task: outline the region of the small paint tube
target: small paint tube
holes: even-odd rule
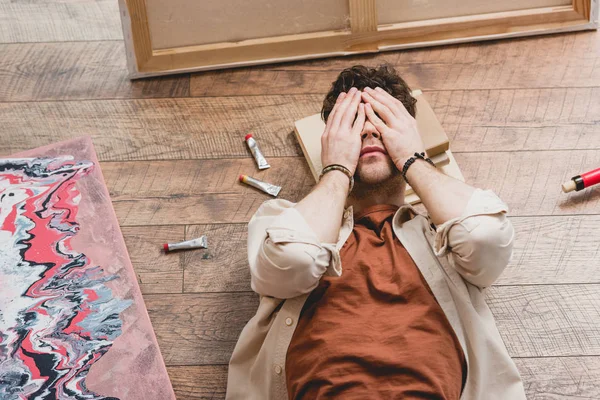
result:
[[[167,253],[171,251],[177,250],[198,249],[198,248],[203,249],[207,249],[207,237],[204,235],[200,237],[192,240],[183,241],[176,243],[167,243],[163,245],[164,251]]]
[[[564,183],[562,187],[563,192],[567,193],[573,191],[580,191],[593,185],[600,184],[600,168],[594,170],[575,176],[569,181]]]
[[[240,175],[239,178],[240,182],[244,183],[248,185],[256,188],[262,190],[262,191],[275,197],[280,193],[281,187],[261,181],[246,175]]]
[[[265,169],[270,168],[270,166],[261,152],[256,141],[251,133],[250,133],[245,136],[245,140],[254,157],[259,169],[261,170]]]

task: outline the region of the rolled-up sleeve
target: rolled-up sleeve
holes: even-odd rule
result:
[[[514,229],[511,222],[507,217],[508,207],[491,191],[484,191],[478,188],[473,194],[466,208],[461,216],[446,222],[438,227],[434,244],[435,255],[442,256],[447,255],[450,263],[466,281],[482,288],[492,285],[501,274],[511,259],[514,239]]]
[[[279,199],[265,202],[259,209],[250,221],[248,228],[248,256],[251,275],[251,286],[254,291],[261,295],[285,299],[294,297],[311,292],[318,284],[321,277],[325,274],[341,276],[341,264],[338,251],[335,244],[320,243],[314,233],[300,213],[294,208],[295,204],[284,200]]]

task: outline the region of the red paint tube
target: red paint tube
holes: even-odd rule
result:
[[[245,136],[246,142],[260,170],[270,168],[270,166],[266,160],[264,156],[260,150],[256,141],[251,133],[250,133]]]
[[[562,187],[563,192],[567,193],[573,191],[573,190],[578,191],[582,190],[596,184],[600,183],[600,168],[578,175],[574,177],[569,181],[564,183]]]
[[[204,235],[196,239],[175,243],[167,243],[163,245],[165,253],[167,253],[176,250],[199,249],[197,248],[203,249],[207,249],[207,237]]]

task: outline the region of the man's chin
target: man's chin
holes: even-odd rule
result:
[[[396,170],[395,167],[387,165],[370,165],[366,166],[357,168],[356,181],[364,185],[372,186],[382,184],[399,175],[399,171]]]
[[[364,176],[360,176],[358,180],[359,183],[366,186],[376,186],[381,184],[391,179],[391,176],[383,176],[379,175],[375,176],[368,175]]]

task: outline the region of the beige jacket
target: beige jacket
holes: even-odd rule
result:
[[[434,230],[429,219],[419,214],[409,205],[402,206],[393,217],[393,231],[414,260],[445,313],[459,340],[466,358],[468,371],[461,400],[514,400],[525,399],[524,388],[517,369],[506,349],[484,298],[484,289],[496,280],[508,263],[512,253],[514,230],[506,215],[508,208],[493,192],[476,189],[461,217],[448,221]],[[257,312],[242,331],[230,361],[226,399],[287,400],[285,362],[287,350],[304,303],[323,275],[340,276],[343,272],[339,252],[353,229],[353,213],[351,207],[345,211],[337,243],[320,243],[311,229],[292,203],[285,200],[270,200],[261,206],[249,223],[248,250],[252,287],[261,297]]]

